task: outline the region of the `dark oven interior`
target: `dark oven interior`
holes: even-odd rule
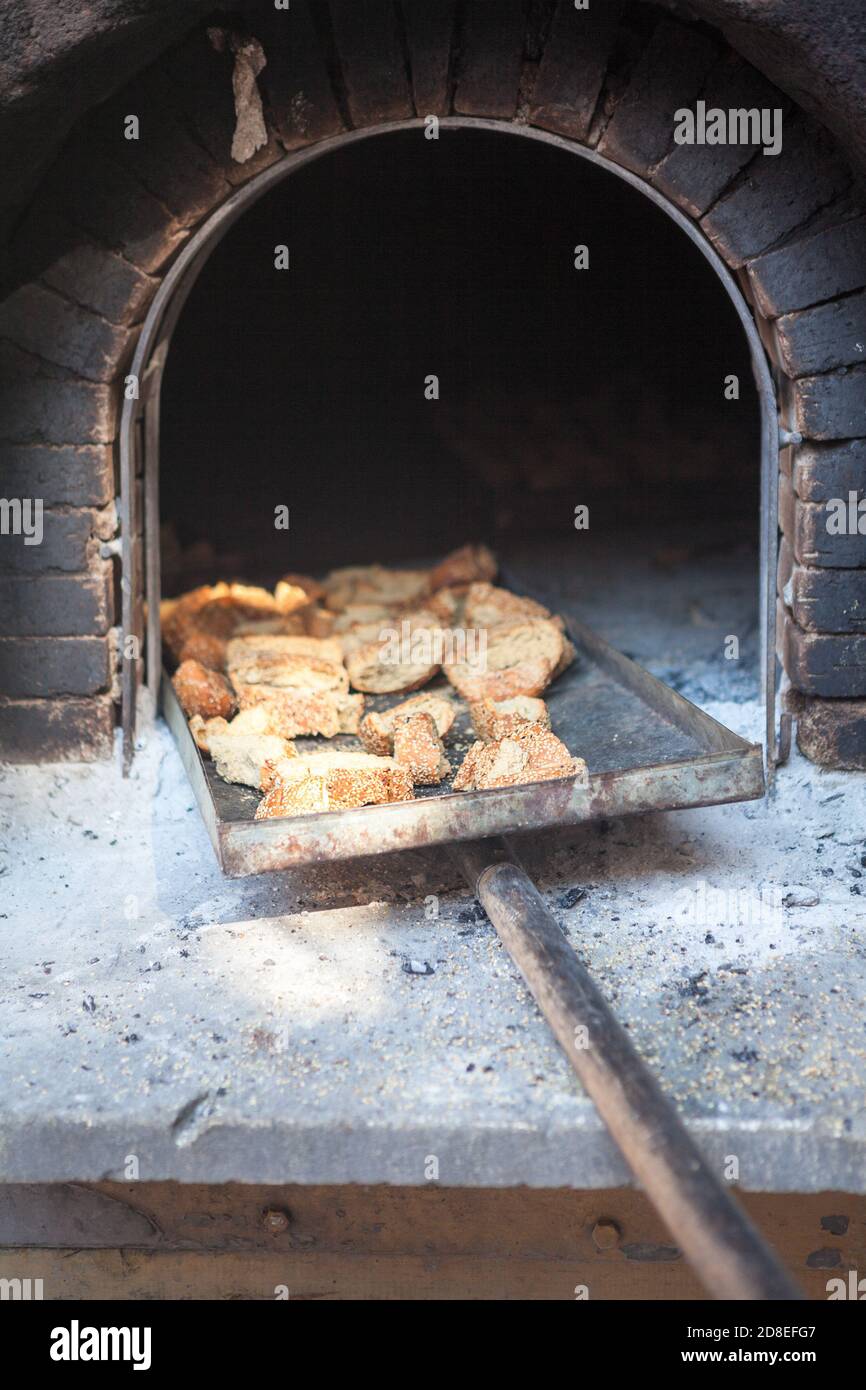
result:
[[[736,587],[740,630],[754,634],[759,500],[759,413],[745,336],[722,284],[694,246],[661,210],[611,173],[550,145],[478,130],[444,131],[432,142],[415,131],[392,133],[329,153],[291,175],[250,208],[211,254],[179,318],[163,381],[160,470],[163,592],[166,596],[218,577],[271,583],[288,569],[318,573],[338,564],[430,559],[470,539],[486,540],[503,559],[595,606],[643,587],[639,573],[655,574],[664,585],[685,566],[689,604],[701,605],[731,631],[718,595]],[[279,506],[289,508],[289,530],[274,526]],[[289,269],[274,265],[279,246],[289,249]]]

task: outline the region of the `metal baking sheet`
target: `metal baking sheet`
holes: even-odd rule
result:
[[[617,651],[581,623],[569,618],[566,626],[578,652],[575,662],[545,693],[554,731],[573,753],[587,761],[589,780],[571,778],[475,792],[452,792],[450,778],[437,787],[419,788],[413,801],[255,822],[254,815],[260,796],[253,790],[223,782],[196,746],[166,673],[162,682],[163,711],[176,740],[222,869],[233,877],[458,840],[477,839],[612,816],[760,798],[765,790],[762,747],[743,740]],[[473,737],[465,705],[445,743],[455,773]],[[352,736],[341,736],[334,740],[297,739],[298,750],[359,746]],[[384,709],[405,697],[368,697],[367,708]]]

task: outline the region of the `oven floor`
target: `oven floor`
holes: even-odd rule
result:
[[[143,1180],[424,1184],[435,1156],[442,1185],[615,1187],[626,1171],[485,918],[459,887],[441,850],[233,882],[220,875],[176,751],[164,726],[156,726],[125,784],[114,766],[12,769],[0,787],[0,1181],[122,1180],[131,1154]],[[866,1190],[866,1042],[862,1004],[866,988],[866,777],[817,771],[794,752],[771,801],[630,819],[533,837],[522,850],[546,898],[715,1165],[737,1156],[743,1188],[778,1191]],[[631,538],[616,553],[584,538],[566,542],[583,561],[574,568],[574,608],[604,636],[744,736],[760,738],[753,573],[740,553],[692,535],[689,557]],[[729,633],[741,637],[741,661],[724,661],[721,646]]]

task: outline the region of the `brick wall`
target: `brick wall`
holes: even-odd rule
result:
[[[451,111],[531,124],[586,144],[646,180],[696,221],[745,286],[778,369],[783,409],[804,443],[784,452],[781,484],[780,651],[797,695],[801,747],[822,762],[866,767],[866,535],[828,531],[828,514],[838,496],[866,497],[866,220],[845,159],[826,133],[707,29],[678,23],[653,8],[609,3],[578,12],[572,4],[472,6],[407,0],[399,7],[381,0],[294,1],[287,12],[253,0],[242,8],[268,59],[260,79],[269,125],[267,144],[245,165],[232,163],[231,57],[214,51],[201,26],[78,124],[9,237],[12,290],[0,309],[0,497],[44,500],[43,544],[29,547],[18,537],[0,536],[0,756],[20,760],[107,757],[113,745],[117,577],[102,548],[114,533],[115,453],[122,380],[143,317],[172,259],[197,227],[239,186],[291,151],[349,128]],[[678,146],[673,142],[674,111],[701,98],[709,105],[782,107],[786,118],[783,153],[768,159],[746,146]],[[140,140],[124,140],[123,120],[130,111],[140,119]]]

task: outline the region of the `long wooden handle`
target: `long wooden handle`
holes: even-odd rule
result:
[[[708,1292],[718,1299],[753,1300],[795,1300],[803,1295],[701,1153],[584,966],[579,961],[528,875],[516,862],[504,841],[454,845],[455,855],[506,948],[609,1131],[635,1175]]]

